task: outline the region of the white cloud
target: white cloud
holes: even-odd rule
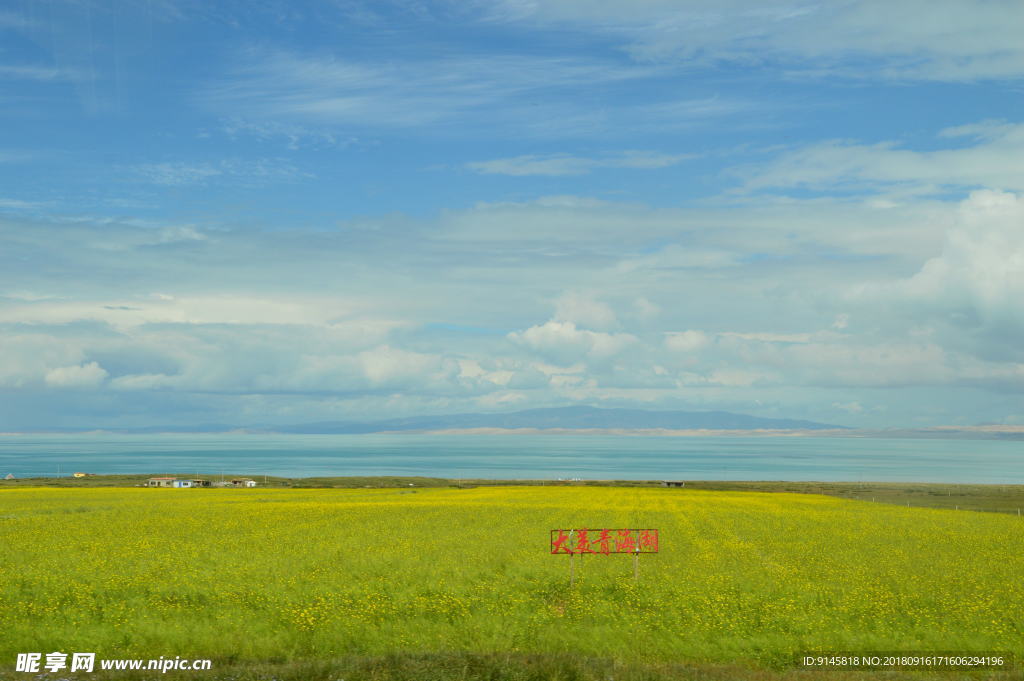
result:
[[[518,103],[536,92],[552,93],[650,76],[652,69],[645,67],[621,67],[612,63],[571,57],[472,55],[385,62],[360,62],[320,56],[315,57],[283,52],[250,51],[239,56],[236,68],[201,97],[205,105],[237,115],[242,111],[246,121],[270,121],[283,124],[307,123],[401,128],[458,121],[487,109],[490,123],[516,124],[520,117],[534,123],[537,115]]]
[[[62,79],[73,79],[77,76],[73,73],[48,66],[28,65],[4,65],[0,64],[0,78],[27,80],[37,80],[46,81]]]
[[[0,210],[23,211],[34,210],[39,208],[43,205],[37,202],[32,202],[15,199],[0,198]],[[0,156],[0,162],[4,159]]]
[[[592,360],[604,360],[623,351],[639,341],[634,335],[622,333],[608,333],[579,329],[573,322],[561,322],[553,320],[541,325],[531,327],[521,332],[512,332],[507,337],[514,343],[527,348],[559,364],[570,365],[583,356]]]
[[[616,156],[609,156],[601,158],[592,158],[573,156],[566,154],[526,155],[509,158],[468,163],[467,168],[485,174],[498,174],[514,176],[528,176],[532,175],[553,176],[584,175],[598,169],[616,168],[621,169],[654,169],[668,167],[694,156],[690,154],[671,155],[646,151],[628,151]]]
[[[356,357],[362,371],[373,387],[379,387],[422,383],[425,376],[433,379],[450,377],[457,369],[457,363],[446,362],[442,357],[407,351],[384,345],[359,353]]]
[[[794,334],[786,334],[763,332],[723,332],[718,335],[724,338],[737,338],[745,340],[749,340],[773,343],[809,343],[813,335],[808,333]]]
[[[928,343],[904,343],[892,341],[873,344],[853,341],[802,343],[746,348],[743,353],[749,361],[777,366],[789,373],[788,380],[804,384],[822,386],[870,386],[875,387],[955,384],[958,378],[957,363],[958,359],[937,345]]]
[[[47,296],[34,299],[26,299],[0,307],[0,322],[68,323],[83,319],[101,320],[117,328],[133,327],[151,323],[223,324],[326,324],[353,311],[356,306],[348,302],[334,298],[318,297],[314,299],[228,295],[185,295],[167,299],[156,299],[149,297],[138,297],[79,300]]]
[[[662,310],[660,306],[652,302],[645,297],[642,296],[635,299],[633,303],[634,314],[639,319],[645,321],[653,320],[659,316]]]
[[[205,325],[164,325],[134,330],[127,343],[135,348],[148,347],[152,355],[174,365],[175,369],[159,373],[139,370],[119,376],[110,382],[114,389],[131,391],[162,389],[233,394],[294,393],[366,394],[381,390],[445,392],[459,387],[459,364],[451,358],[394,347],[386,342],[387,332],[356,324],[349,327],[268,325],[209,324]],[[480,389],[478,382],[469,381],[467,388]]]
[[[166,162],[140,165],[135,168],[136,172],[153,183],[170,186],[200,183],[209,178],[222,175],[223,171],[212,164],[188,164],[179,162],[175,163]]]
[[[822,197],[803,200],[761,195],[735,195],[682,208],[657,208],[647,205],[582,196],[558,195],[523,201],[481,202],[466,210],[442,213],[436,236],[482,249],[489,243],[518,251],[533,248],[535,254],[600,253],[615,258],[613,274],[635,276],[673,270],[730,268],[739,281],[754,269],[737,267],[751,262],[750,256],[797,256],[805,254],[814,259],[824,251],[834,255],[931,256],[941,249],[945,230],[955,219],[955,206],[933,198],[897,197],[883,206],[872,200]],[[866,263],[875,270],[887,268],[888,262]],[[771,259],[764,259],[761,266],[771,265]],[[831,265],[834,277],[842,274]]]
[[[700,122],[715,121],[721,123],[741,113],[758,112],[762,121],[774,106],[766,102],[756,102],[739,99],[731,99],[715,96],[701,99],[683,99],[641,104],[633,109],[635,115],[640,119],[657,125],[658,129],[666,130],[691,128]]]
[[[705,333],[699,330],[689,330],[681,332],[670,332],[665,335],[664,343],[666,348],[673,351],[687,353],[697,351],[709,345],[712,339]]]
[[[667,211],[656,211],[644,206],[613,202],[586,196],[559,195],[540,197],[532,201],[480,203],[469,210],[447,213],[442,218],[443,235],[450,239],[478,241],[542,241],[548,244],[567,244],[572,247],[588,243],[614,243],[618,246],[643,241],[656,235],[684,231],[689,227],[680,214]]]
[[[482,396],[478,402],[480,407],[488,410],[497,408],[501,409],[518,408],[522,408],[530,403],[530,397],[525,393],[513,391],[497,393]]]
[[[359,138],[341,135],[331,131],[293,124],[287,124],[276,122],[255,122],[233,117],[223,121],[222,129],[231,139],[252,138],[261,141],[283,140],[288,148],[292,150],[307,149],[346,148],[359,143]]]
[[[941,254],[927,260],[912,277],[887,283],[869,283],[859,288],[853,299],[864,301],[886,300],[899,304],[902,314],[940,324],[950,324],[956,330],[949,339],[959,345],[966,341],[962,334],[965,328],[980,332],[987,341],[1009,349],[1019,347],[1019,334],[1024,332],[1024,308],[1020,305],[1024,297],[1024,197],[1013,193],[984,190],[974,192],[961,203],[956,225],[949,229]],[[1014,350],[1013,354],[1024,357],[1024,351]]]
[[[903,290],[909,296],[955,307],[969,308],[983,320],[997,321],[1007,319],[1024,323],[1024,309],[1020,306],[1024,297],[1024,197],[1010,193],[985,190],[975,192],[962,204],[960,225],[949,231],[943,254],[927,261],[919,272],[904,283]]]
[[[31,387],[42,382],[47,373],[55,367],[73,365],[82,361],[83,355],[80,342],[71,341],[45,334],[35,334],[28,332],[13,332],[0,333],[0,387],[15,388]]]
[[[900,391],[931,390],[937,420],[997,393],[1024,392],[1024,358],[1011,353],[1021,327],[1014,300],[1024,298],[1019,275],[1020,199],[1014,194],[982,191],[958,208],[928,201],[887,208],[834,200],[734,202],[671,210],[571,196],[481,206],[428,223],[398,221],[312,233],[235,232],[187,224],[157,225],[60,221],[25,227],[0,220],[0,239],[12,267],[1,274],[0,323],[0,383],[14,395],[62,382],[82,384],[70,397],[96,391],[113,405],[218,404],[225,422],[299,422],[321,418],[352,418],[344,409],[374,417],[421,411],[474,411],[490,405],[545,405],[577,400],[620,406],[642,404],[663,408],[712,408],[768,413],[754,402],[793,406],[785,415],[834,420],[838,404],[872,404],[849,418],[896,420],[916,410]],[[17,254],[38,254],[70,265],[63,277],[39,271]],[[1006,348],[1001,359],[981,347],[998,341]],[[144,422],[160,422],[164,411],[150,410]],[[544,238],[556,224],[567,238]],[[857,296],[848,292],[864,282],[871,283]],[[714,260],[705,252],[735,254]]]
[[[723,368],[713,370],[709,376],[709,383],[730,387],[749,387],[761,380],[769,377],[765,374],[758,371],[753,371],[736,368]]]
[[[1019,36],[1024,27],[1024,7],[1014,0],[996,0],[985,3],[964,3],[953,0],[907,0],[897,3],[880,0],[861,0],[839,3],[822,3],[811,0],[789,0],[769,6],[752,5],[744,0],[652,0],[643,3],[593,2],[582,0],[555,0],[540,3],[506,0],[495,11],[494,18],[601,33],[625,42],[637,60],[711,63],[736,62],[748,67],[769,64],[813,75],[959,81],[987,78],[1014,78],[1024,74],[1024,51]]]
[[[775,188],[849,189],[872,190],[900,187],[912,193],[933,193],[954,188],[997,187],[1024,191],[1024,170],[1019,161],[1024,154],[1024,123],[1000,123],[987,122],[947,129],[940,134],[941,139],[969,139],[973,144],[961,147],[923,151],[904,149],[892,142],[865,145],[840,141],[825,142],[787,152],[764,165],[748,167],[743,171],[746,176],[745,189],[752,190]]]
[[[568,291],[556,300],[555,321],[568,322],[596,329],[607,329],[617,325],[618,321],[614,312],[608,305],[580,292]]]
[[[4,291],[0,296],[7,299],[12,300],[32,302],[55,299],[59,297],[52,294],[42,293],[32,291],[20,290]]]
[[[715,269],[734,266],[740,264],[743,253],[722,249],[703,247],[687,247],[677,244],[670,244],[653,253],[630,257],[621,261],[616,268],[619,273],[629,273],[639,270],[693,269]]]
[[[48,386],[60,388],[93,388],[101,384],[108,376],[108,372],[95,361],[87,364],[55,368],[47,372],[45,376],[45,382]]]
[[[217,178],[248,182],[287,181],[311,176],[308,172],[300,170],[286,159],[264,159],[251,160],[226,159],[215,163],[162,162],[137,165],[132,169],[134,173],[155,184],[170,186],[180,186],[206,183]]]

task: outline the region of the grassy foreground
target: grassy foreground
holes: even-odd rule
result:
[[[817,495],[618,487],[533,487],[402,489],[297,489],[207,490],[9,487],[0,492],[0,676],[29,677],[11,672],[16,652],[87,651],[106,658],[211,657],[215,668],[194,678],[363,679],[593,679],[866,678],[863,672],[829,673],[792,670],[793,654],[803,651],[1006,651],[1024,655],[1024,521],[1014,515],[969,513],[880,504]],[[662,531],[661,554],[641,557],[639,582],[634,582],[629,556],[586,557],[573,590],[568,587],[568,557],[548,555],[548,529],[570,527],[657,527]],[[894,673],[885,678],[914,678],[914,673]],[[1021,678],[1013,672],[991,678]],[[120,671],[110,678],[135,678]]]

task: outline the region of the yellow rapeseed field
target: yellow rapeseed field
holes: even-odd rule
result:
[[[805,650],[1024,651],[1024,522],[1016,516],[910,508],[803,495],[607,487],[484,487],[472,489],[373,490],[237,490],[16,488],[0,494],[0,660],[25,651],[94,651],[105,657],[205,656],[217,660],[279,660],[417,651],[574,653],[633,661],[741,661],[772,664]],[[550,528],[660,528],[660,554],[640,557],[640,580],[636,582],[630,556],[596,556],[584,558],[574,589],[569,588],[569,558],[548,554]]]

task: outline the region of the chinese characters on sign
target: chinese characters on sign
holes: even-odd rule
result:
[[[620,554],[658,553],[658,529],[594,529],[580,528],[578,529],[561,529],[551,530],[550,553],[574,555],[589,554],[601,555]]]

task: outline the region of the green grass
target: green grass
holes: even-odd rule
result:
[[[819,494],[863,501],[920,507],[1008,513],[1017,515],[1019,511],[1024,513],[1024,485],[913,483],[845,483],[821,482],[744,482],[694,481],[686,483],[689,488],[696,489],[730,491],[753,491]]]
[[[407,487],[400,488],[193,490],[96,487],[0,488],[0,625],[0,661],[20,652],[95,651],[104,657],[190,657],[215,659],[215,672],[201,678],[490,679],[606,679],[609,668],[617,679],[866,678],[791,668],[798,651],[1024,651],[1024,591],[1018,578],[1024,567],[1024,521],[1009,515],[928,509],[833,498],[825,495],[627,487]],[[634,582],[628,556],[589,557],[577,566],[577,585],[569,589],[567,558],[546,553],[550,527],[658,527],[663,531],[662,553],[640,559],[640,582]]]

